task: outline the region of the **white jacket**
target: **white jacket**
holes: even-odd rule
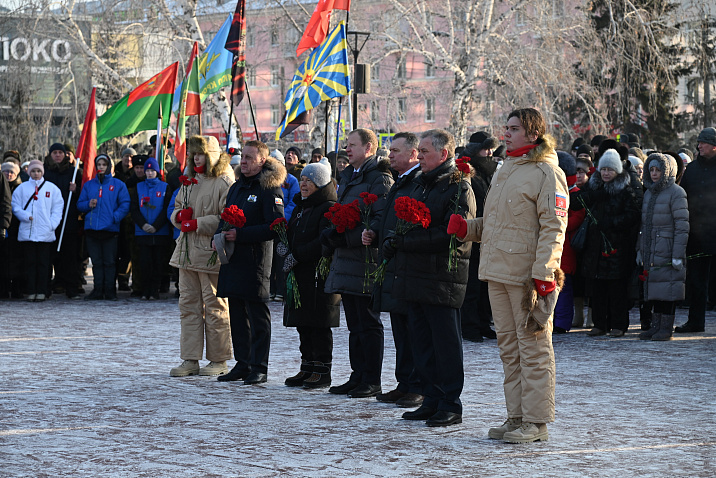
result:
[[[52,242],[56,240],[55,231],[61,221],[64,210],[64,202],[61,192],[57,186],[44,179],[37,181],[30,179],[16,188],[12,196],[12,205],[13,213],[20,222],[18,237],[18,241],[33,242]],[[44,181],[45,183],[39,191],[37,200],[30,200],[35,192],[35,188],[40,186]],[[29,199],[29,205],[25,209]],[[33,220],[29,221],[31,216]]]

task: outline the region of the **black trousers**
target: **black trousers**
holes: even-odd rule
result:
[[[688,323],[700,329],[704,329],[705,323],[705,314],[709,288],[709,281],[711,268],[716,267],[716,256],[704,257],[693,258],[688,261],[687,268],[687,288],[690,292]]]
[[[483,331],[490,329],[490,323],[492,319],[492,313],[489,299],[488,286],[487,282],[480,281],[478,277],[479,261],[479,249],[473,249],[469,264],[469,272],[465,298],[462,306],[460,310],[462,332],[475,335],[476,334],[482,335]]]
[[[23,246],[27,269],[26,282],[26,292],[29,294],[42,294],[49,295],[49,280],[51,268],[52,249],[55,243],[43,242],[34,242],[28,241],[26,242],[20,242]]]
[[[403,314],[391,312],[390,315],[391,325],[395,346],[396,359],[395,372],[395,376],[398,383],[397,390],[406,393],[411,393],[422,394],[422,388],[419,376],[415,366],[414,354],[407,314]]]
[[[111,295],[115,295],[115,283],[117,244],[117,236],[102,238],[87,236],[86,241],[87,246],[93,266],[94,286],[94,291]]]
[[[627,290],[628,284],[628,278],[611,280],[595,279],[591,280],[591,287],[592,293],[590,302],[592,310],[592,316],[595,328],[607,331],[614,329],[622,330],[626,332],[629,325],[629,317],[628,312],[630,307],[630,303]]]
[[[59,240],[59,232],[57,232],[58,239],[53,245],[51,249],[52,253],[52,263],[54,270],[54,287],[64,287],[67,295],[75,294],[81,285],[81,283],[83,273],[80,258],[80,251],[81,239],[77,233],[65,231],[60,251],[57,253],[57,247]]]
[[[370,296],[343,294],[342,299],[349,336],[349,355],[352,372],[350,377],[351,381],[380,386],[384,345],[384,330],[380,318],[380,314],[370,309]]]
[[[307,361],[311,362],[316,361],[326,364],[332,363],[333,339],[332,331],[330,327],[297,326],[297,331],[299,335],[300,342],[299,349],[301,353],[301,357],[302,361]]]
[[[166,262],[166,246],[164,241],[154,241],[157,243],[151,243],[151,241],[144,243],[140,239],[141,236],[136,239],[140,249],[140,262],[139,266],[142,270],[142,275],[145,279],[143,285],[142,295],[146,297],[158,295],[161,283],[163,279]]]
[[[267,373],[269,357],[271,333],[271,319],[268,306],[265,302],[239,299],[228,297],[231,331],[234,356],[240,371]]]
[[[408,317],[415,354],[415,363],[423,388],[424,401],[422,406],[462,414],[462,406],[460,398],[464,383],[463,354],[459,309],[452,308],[445,306],[408,302],[409,312]]]

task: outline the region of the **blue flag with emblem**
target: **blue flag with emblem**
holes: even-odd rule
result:
[[[218,91],[223,87],[231,85],[232,81],[232,70],[233,54],[224,48],[231,26],[233,16],[229,16],[218,31],[202,55],[199,56],[199,85],[202,104],[207,96]],[[174,113],[178,112],[180,103],[182,82],[177,87],[174,96],[172,107]]]
[[[313,109],[322,101],[338,97],[347,96],[351,91],[345,23],[340,22],[327,37],[304,61],[298,68],[291,83],[284,102],[286,113],[282,122],[276,132],[276,140],[280,139],[286,129],[287,125],[303,112]]]

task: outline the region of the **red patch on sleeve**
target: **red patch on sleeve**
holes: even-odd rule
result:
[[[46,198],[50,198],[50,193],[48,190],[46,193]]]

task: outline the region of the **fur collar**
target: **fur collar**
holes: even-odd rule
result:
[[[272,157],[268,157],[265,162],[260,173],[253,179],[257,178],[262,189],[267,189],[280,188],[286,179],[287,172],[284,166],[277,160]],[[245,176],[240,172],[240,165],[235,168],[236,177],[240,180],[246,180]]]
[[[209,150],[209,143],[203,136],[192,136],[187,141],[187,165],[185,170],[188,177],[193,177],[197,174],[194,171],[195,164],[194,159],[194,154],[205,154],[207,162],[205,173],[205,177],[218,177],[224,175],[231,175],[231,169],[230,165],[231,157],[228,153],[222,151],[217,158]]]
[[[610,182],[605,184],[601,178],[601,174],[597,171],[593,174],[589,180],[589,187],[593,190],[603,189],[611,196],[615,196],[628,187],[630,187],[631,179],[628,171],[625,169]]]
[[[533,163],[544,162],[558,164],[557,156],[555,152],[556,142],[552,136],[546,134],[538,140],[538,146],[530,151],[528,154],[520,158],[513,158],[518,161],[528,163]]]

